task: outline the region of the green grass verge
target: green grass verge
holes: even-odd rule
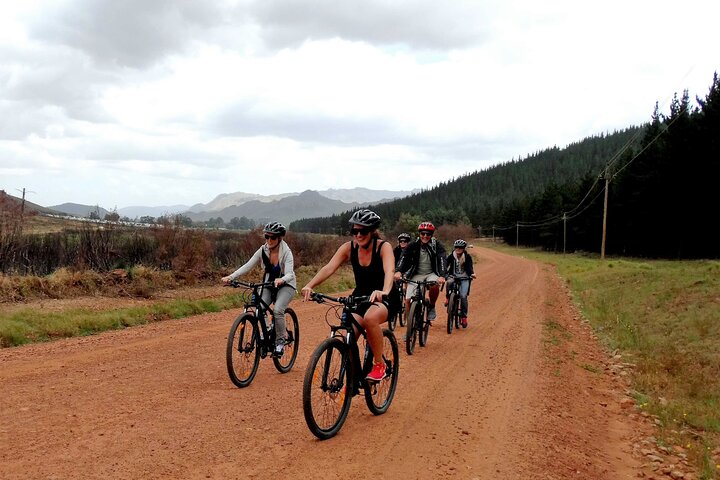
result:
[[[227,295],[217,299],[177,300],[156,303],[147,306],[101,311],[85,309],[73,309],[60,312],[43,312],[30,308],[18,310],[11,314],[0,314],[0,345],[4,347],[17,346],[29,343],[67,337],[87,335],[109,330],[145,324],[166,319],[176,319],[208,312],[217,312],[228,309],[241,307],[244,303],[240,295]]]
[[[598,256],[566,255],[538,252],[533,250],[503,246],[491,246],[504,252],[556,265],[559,273],[570,286],[574,300],[607,348],[612,351],[618,350],[626,360],[636,364],[631,380],[637,399],[642,398],[641,407],[661,420],[660,437],[668,446],[682,446],[701,472],[701,478],[712,479],[720,473],[720,458],[711,456],[720,443],[720,262],[710,260],[678,261],[613,258],[600,260]]]
[[[236,290],[231,294],[212,299],[180,299],[169,301],[158,301],[146,306],[101,311],[86,309],[71,309],[58,312],[48,312],[29,307],[10,313],[0,313],[0,347],[10,347],[62,338],[86,335],[169,319],[177,319],[204,313],[242,307],[245,303],[244,296],[248,292],[244,290]],[[322,292],[329,293],[351,289],[354,285],[352,270],[348,267],[343,267],[317,290]],[[307,266],[298,268],[298,288],[302,288],[316,272],[316,267]]]

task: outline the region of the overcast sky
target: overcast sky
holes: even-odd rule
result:
[[[688,88],[691,98],[705,96],[720,65],[720,43],[717,32],[720,4],[717,0],[654,1],[422,0],[200,0],[74,0],[62,1],[0,0],[0,188],[16,196],[25,187],[28,200],[46,206],[69,202],[112,208],[208,203],[219,194],[239,191],[265,194],[357,187],[396,190],[430,187],[454,177],[542,150],[649,121],[656,101],[665,114],[672,95]]]

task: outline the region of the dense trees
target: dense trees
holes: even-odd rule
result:
[[[687,91],[673,98],[666,116],[656,107],[649,124],[587,139],[563,148],[553,147],[529,156],[442,183],[431,189],[402,199],[372,207],[384,218],[384,229],[396,231],[407,225],[407,218],[424,218],[439,224],[469,224],[504,238],[509,243],[537,246],[556,251],[571,250],[599,251],[601,243],[604,189],[607,180],[609,191],[607,254],[677,258],[720,257],[720,241],[711,233],[717,220],[718,194],[714,187],[720,172],[720,83],[716,74],[707,96],[696,99],[698,106],[692,108]],[[291,224],[293,230],[342,234],[351,212],[330,217],[300,220]]]

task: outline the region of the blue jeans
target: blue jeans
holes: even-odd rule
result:
[[[447,283],[451,284],[455,281],[459,281],[460,310],[461,310],[460,317],[467,317],[468,309],[468,297],[470,285],[470,280],[462,280],[462,278],[469,278],[467,277],[458,277],[458,279],[451,278],[448,279]]]

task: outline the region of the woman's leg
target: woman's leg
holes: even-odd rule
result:
[[[381,324],[387,320],[388,314],[387,308],[384,304],[378,303],[374,303],[367,311],[364,316],[358,320],[361,326],[365,329],[367,340],[373,354],[374,363],[382,363],[383,336],[382,331]]]
[[[276,345],[282,345],[287,335],[286,324],[284,315],[288,305],[294,295],[295,291],[291,286],[283,286],[278,290],[275,301],[274,310],[274,318],[276,337]]]
[[[467,317],[468,313],[468,301],[469,285],[470,285],[469,281],[460,281],[460,286],[459,290],[461,305],[461,317]]]

